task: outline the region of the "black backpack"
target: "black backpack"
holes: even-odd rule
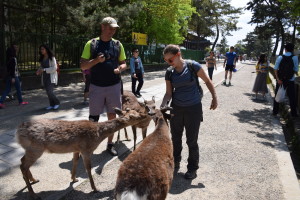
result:
[[[197,73],[194,68],[193,65],[193,61],[191,60],[186,60],[187,64],[187,66],[188,68],[191,73],[191,75],[190,80],[193,81],[195,77],[196,81],[196,85],[197,84],[200,95],[200,99],[202,99],[203,95],[203,90],[200,84]],[[169,67],[166,72],[166,78],[167,76],[170,80],[172,82],[171,78],[172,74],[174,71],[173,67]]]
[[[295,73],[293,67],[294,69],[294,63],[292,57],[295,55],[287,56],[282,55],[282,59],[279,65],[279,68],[277,74],[279,79],[283,81],[288,80],[292,78],[294,74]]]

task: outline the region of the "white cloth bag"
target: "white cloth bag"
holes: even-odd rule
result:
[[[276,102],[280,103],[284,101],[285,99],[286,89],[284,89],[283,84],[281,84],[276,95],[275,100]]]

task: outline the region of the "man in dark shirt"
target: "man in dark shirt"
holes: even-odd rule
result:
[[[83,70],[90,69],[91,81],[89,91],[89,120],[97,122],[100,118],[100,114],[106,111],[107,113],[108,120],[116,118],[116,114],[114,111],[113,107],[121,108],[121,83],[120,72],[126,69],[126,64],[125,60],[126,58],[123,46],[120,42],[112,38],[119,26],[114,18],[106,17],[101,21],[101,32],[100,37],[92,39],[86,43],[81,58],[81,69]],[[116,157],[117,152],[113,144],[113,135],[108,138],[107,151]]]

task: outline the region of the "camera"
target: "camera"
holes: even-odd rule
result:
[[[102,57],[105,57],[106,61],[108,59],[110,59],[110,55],[107,53],[100,52],[96,55]]]

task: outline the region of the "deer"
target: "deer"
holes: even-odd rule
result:
[[[156,107],[155,104],[155,97],[153,96],[151,101],[144,100],[144,102],[140,102],[132,92],[128,91],[125,90],[122,96],[122,106],[123,110],[125,110],[129,108],[135,110],[140,113],[144,113],[147,117],[146,117],[138,123],[134,125],[131,126],[132,128],[134,140],[134,151],[136,148],[137,132],[137,128],[141,128],[142,130],[142,135],[143,139],[145,139],[147,134],[147,129],[149,125],[152,118],[149,116],[153,114]],[[124,128],[125,136],[127,140],[129,140],[126,128]],[[120,130],[118,133],[117,141],[121,140],[120,139]],[[146,114],[151,114],[149,115]]]
[[[166,114],[166,110],[172,108],[164,108],[161,110],[156,109],[154,119],[156,126],[154,131],[146,137],[135,151],[134,151],[124,160],[119,169],[115,189],[115,195],[116,200],[127,200],[131,199],[150,200],[161,200],[166,199],[168,191],[170,190],[173,178],[174,169],[173,146],[170,136],[169,127],[166,119],[170,119],[170,115]]]
[[[145,116],[133,110],[127,109],[125,112],[115,107],[115,111],[120,117],[100,123],[86,120],[72,121],[49,119],[41,119],[24,122],[18,127],[16,135],[18,143],[22,146],[25,151],[24,155],[21,159],[21,163],[20,168],[29,192],[29,195],[34,199],[40,199],[33,190],[31,184],[39,182],[39,180],[34,178],[29,168],[41,157],[44,152],[55,153],[69,153],[73,152],[73,161],[72,165],[71,178],[73,182],[77,182],[76,173],[77,166],[80,154],[82,156],[85,168],[88,175],[91,187],[95,193],[97,190],[94,183],[91,172],[91,156],[93,152],[103,140],[118,130],[137,123],[145,118]]]

